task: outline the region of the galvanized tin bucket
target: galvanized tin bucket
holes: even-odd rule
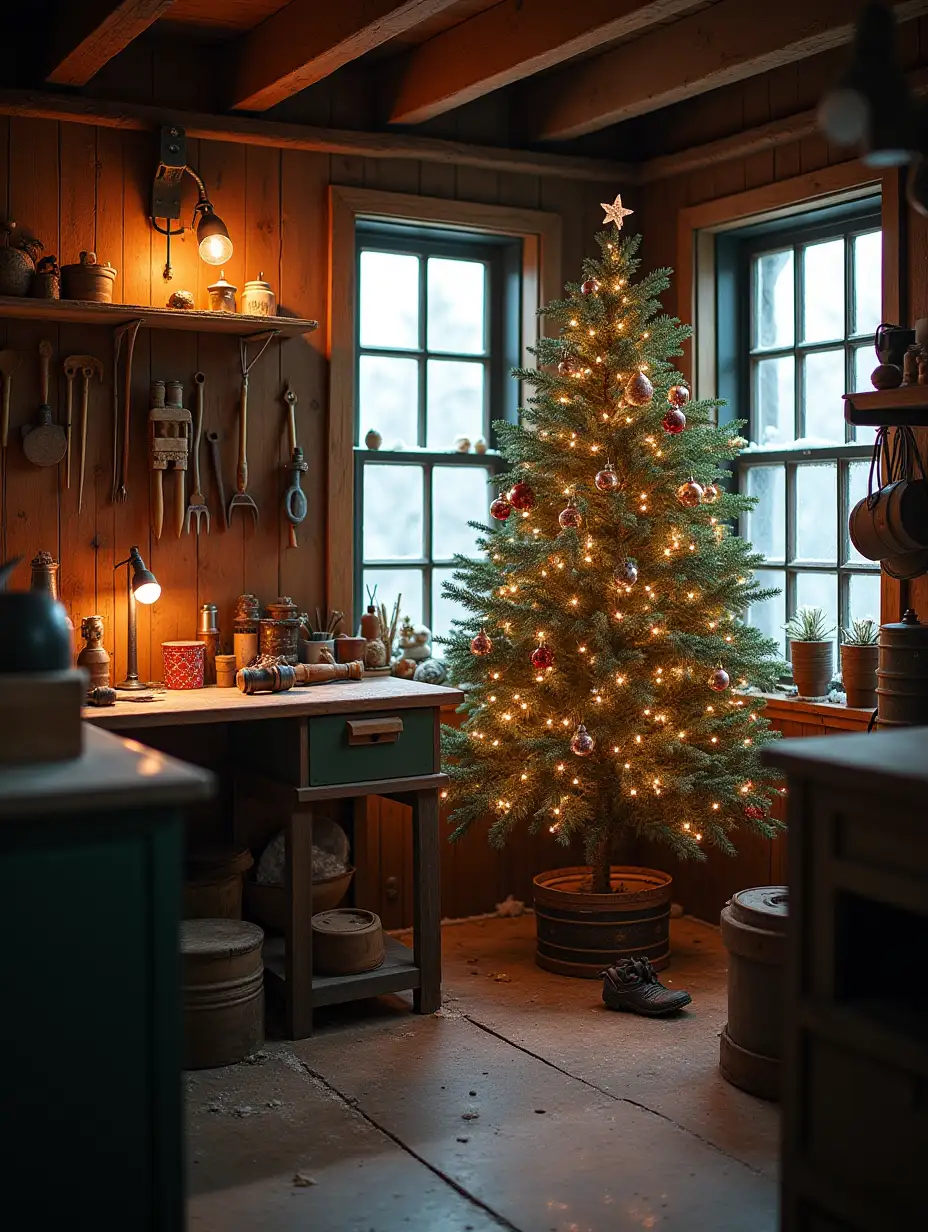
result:
[[[907,609],[901,622],[882,625],[880,631],[879,665],[877,673],[878,727],[917,726],[928,725],[928,625],[922,624],[913,610]]]

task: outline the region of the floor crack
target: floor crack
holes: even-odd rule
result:
[[[402,1150],[426,1168],[439,1179],[448,1185],[469,1203],[494,1219],[500,1228],[513,1232],[523,1232],[518,1227],[470,1192],[450,1176],[431,1163],[394,1133],[362,1108],[358,1099],[347,1096],[322,1074],[304,1061],[300,1061],[302,1068],[316,1081],[339,1100],[348,1108],[360,1115],[365,1121],[389,1139]]]
[[[699,1141],[726,1159],[745,1168],[754,1175],[766,1179],[770,1179],[763,1171],[729,1153],[707,1138],[662,1112],[629,1097],[618,1095],[580,1075],[575,1074],[527,1047],[512,1040],[493,1028],[462,1011],[462,1016],[475,1027],[553,1069],[557,1072],[582,1084],[616,1102],[626,1103],[662,1120]]]

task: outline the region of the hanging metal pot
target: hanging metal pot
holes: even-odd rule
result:
[[[852,543],[860,554],[871,560],[879,560],[919,550],[928,547],[928,481],[903,479],[883,487],[873,498],[865,497],[854,506],[849,518],[849,532]]]

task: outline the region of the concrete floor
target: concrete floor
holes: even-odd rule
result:
[[[253,1063],[188,1075],[189,1225],[192,1232],[485,1232],[625,1232],[632,1229],[689,1232],[775,1232],[778,1109],[728,1086],[717,1073],[718,1035],[726,1019],[725,956],[717,930],[686,919],[673,922],[674,960],[663,981],[690,990],[694,1004],[675,1020],[655,1021],[604,1010],[599,983],[552,976],[534,966],[534,917],[453,924],[444,929],[444,1006],[435,1016],[417,1017],[401,997],[337,1008],[318,1015],[316,1034],[301,1043],[270,1043]]]

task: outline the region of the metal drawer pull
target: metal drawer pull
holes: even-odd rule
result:
[[[387,717],[345,721],[348,731],[348,745],[353,746],[394,743],[398,740],[403,731],[403,720],[398,717]]]

